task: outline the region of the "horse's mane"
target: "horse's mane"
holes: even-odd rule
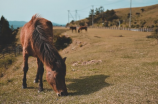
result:
[[[33,45],[35,50],[38,55],[39,59],[47,65],[51,67],[52,69],[55,64],[56,66],[56,62],[58,62],[62,67],[64,64],[63,60],[56,49],[53,45],[53,40],[52,42],[53,36],[53,31],[52,27],[53,27],[52,23],[49,21],[36,15],[34,16],[33,16],[31,20],[34,24],[34,30],[32,34]]]

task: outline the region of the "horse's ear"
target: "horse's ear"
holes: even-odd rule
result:
[[[64,57],[63,60],[65,62],[67,57]]]

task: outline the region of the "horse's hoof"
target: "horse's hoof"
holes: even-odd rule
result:
[[[39,87],[38,90],[38,92],[42,92],[43,91],[43,87]]]
[[[38,83],[38,80],[34,80],[34,83]]]
[[[22,89],[26,89],[27,87],[27,85],[24,86],[23,84]]]
[[[44,90],[42,89],[43,90],[38,90],[38,93],[42,92]]]

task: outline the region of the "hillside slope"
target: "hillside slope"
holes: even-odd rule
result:
[[[133,8],[132,6],[132,10],[131,27],[134,28],[138,28],[142,27],[147,28],[147,27],[149,28],[153,28],[154,26],[158,26],[158,4],[149,6],[141,7],[135,7]],[[111,22],[112,21],[106,21],[106,19],[103,23],[109,22],[109,26],[116,26],[115,24],[119,22],[119,20],[121,24],[119,25],[122,27],[128,27],[129,25],[129,18],[128,16],[130,12],[130,8],[123,8],[119,9],[115,9],[116,15],[120,18]],[[83,19],[75,22],[74,24],[70,23],[70,25],[78,25],[78,27],[81,22],[91,22],[91,19],[90,21],[86,18],[87,19]],[[94,22],[93,26],[103,26],[103,25],[99,20],[96,24],[96,22]],[[157,21],[156,25],[155,22],[155,21]],[[94,17],[95,19],[95,16]]]
[[[80,33],[73,33],[69,30],[62,34],[68,36],[73,39],[73,43],[68,47],[60,52],[63,57],[67,57],[66,63],[67,67],[66,80],[66,84],[68,89],[69,95],[64,97],[56,97],[56,95],[48,84],[46,80],[45,73],[43,79],[44,83],[44,91],[38,94],[38,84],[33,83],[36,73],[37,66],[36,63],[36,59],[32,57],[29,58],[29,70],[27,74],[27,79],[28,89],[21,89],[22,84],[22,80],[23,74],[22,68],[23,64],[22,56],[17,57],[18,61],[11,67],[7,71],[6,75],[0,79],[0,103],[25,103],[48,104],[73,104],[89,104],[93,103],[98,104],[105,104],[133,103],[131,104],[142,103],[144,104],[151,103],[153,104],[158,102],[158,74],[157,76],[158,68],[158,58],[156,58],[158,46],[156,40],[145,38],[151,33],[145,32],[138,32],[118,30],[102,29],[88,29],[88,32],[83,31],[79,34]]]
[[[16,28],[24,26],[24,24],[28,23],[24,21],[9,21],[10,26],[14,25],[13,26],[15,30]]]
[[[141,21],[146,21],[145,27],[149,26],[152,27],[152,25],[156,25],[154,24],[154,20],[157,20],[158,22],[158,11],[157,13],[158,9],[158,4],[155,5],[143,7],[140,7],[132,8],[132,22],[133,26],[135,24],[140,24]],[[130,12],[130,9],[128,8],[123,8],[121,9],[115,9],[116,14],[123,20],[125,20],[129,21],[127,17],[129,12]],[[142,8],[143,10],[143,11],[141,10]]]

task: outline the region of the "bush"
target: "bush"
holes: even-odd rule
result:
[[[68,45],[72,43],[72,39],[71,38],[64,35],[61,35],[61,33],[68,31],[65,29],[56,29],[53,31],[54,37],[53,38],[53,42],[57,50],[63,49],[67,47],[68,46],[70,46]]]
[[[131,25],[131,28],[135,28],[135,25]]]
[[[69,37],[67,37],[63,35],[62,36],[58,35],[56,36],[56,40],[54,44],[55,44],[55,46],[57,49],[58,50],[66,48],[68,46],[70,46],[68,45],[72,43],[72,39]]]

